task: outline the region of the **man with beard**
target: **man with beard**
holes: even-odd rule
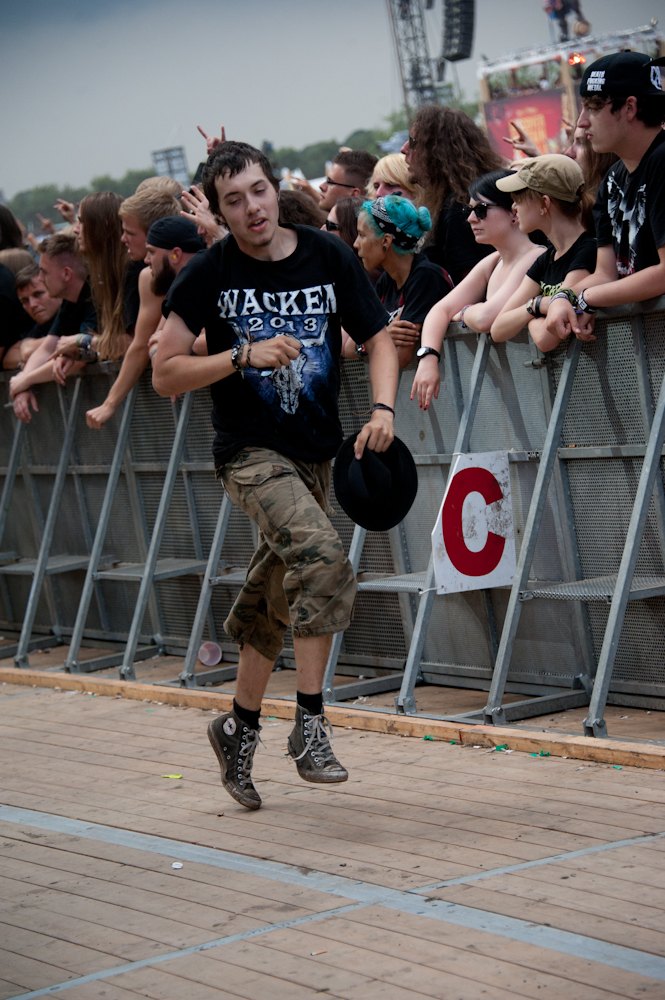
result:
[[[105,401],[99,406],[86,412],[86,422],[91,429],[100,429],[108,421],[136,383],[148,364],[148,342],[160,322],[162,298],[155,295],[150,288],[151,276],[144,264],[147,233],[153,223],[165,217],[179,217],[181,205],[168,190],[146,187],[124,201],[119,209],[123,232],[121,240],[126,247],[130,260],[124,292],[124,319],[128,331],[133,330],[133,339],[123,359],[121,370]]]
[[[206,248],[205,240],[198,232],[197,227],[193,222],[181,217],[170,217],[159,220],[152,225],[147,235],[145,261],[151,276],[150,281],[150,291],[162,302],[176,277],[198,251]],[[163,316],[148,344],[150,357],[154,355],[165,320]],[[201,334],[195,343],[193,350],[199,354],[205,354],[205,334]],[[203,350],[197,349],[202,344]]]

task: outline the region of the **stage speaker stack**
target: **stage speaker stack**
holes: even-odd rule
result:
[[[442,58],[452,62],[470,58],[472,52],[474,27],[475,0],[444,0],[444,25]]]

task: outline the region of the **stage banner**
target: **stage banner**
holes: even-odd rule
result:
[[[561,120],[565,113],[565,91],[557,89],[523,96],[517,95],[489,101],[483,106],[489,137],[494,148],[503,156],[509,156],[510,146],[503,141],[503,137],[515,137],[517,133],[509,125],[510,120],[519,120],[526,131],[534,141],[542,154],[564,152],[568,144]]]
[[[436,588],[438,594],[456,593],[512,584],[515,572],[516,560],[508,457],[505,452],[461,454],[454,458],[446,491],[432,535]]]

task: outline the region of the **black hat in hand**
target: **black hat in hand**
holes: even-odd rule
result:
[[[414,459],[406,445],[397,436],[386,452],[377,453],[366,447],[360,461],[355,458],[354,448],[357,435],[352,435],[343,442],[336,456],[333,472],[334,489],[338,502],[347,515],[357,524],[369,530],[384,531],[393,527],[403,520],[414,502],[418,488],[418,478]]]

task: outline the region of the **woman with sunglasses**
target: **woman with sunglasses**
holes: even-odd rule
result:
[[[462,209],[477,243],[494,247],[496,251],[480,260],[465,278],[447,295],[430,310],[423,325],[419,361],[411,392],[411,400],[417,397],[420,408],[427,409],[433,399],[438,399],[440,385],[439,363],[444,336],[451,321],[461,321],[465,327],[480,333],[488,333],[495,318],[513,293],[520,285],[527,271],[544,251],[545,247],[534,245],[526,234],[520,231],[512,205],[512,197],[496,188],[497,180],[513,175],[511,171],[500,168],[480,177],[469,186],[469,204]]]
[[[389,315],[388,331],[397,349],[400,368],[405,368],[412,360],[423,322],[432,305],[452,289],[452,281],[442,267],[433,263],[415,249],[431,225],[430,212],[424,207],[418,208],[406,198],[391,195],[363,203],[357,222],[357,235],[354,245],[366,271],[382,266],[384,270],[375,287],[377,292]]]

